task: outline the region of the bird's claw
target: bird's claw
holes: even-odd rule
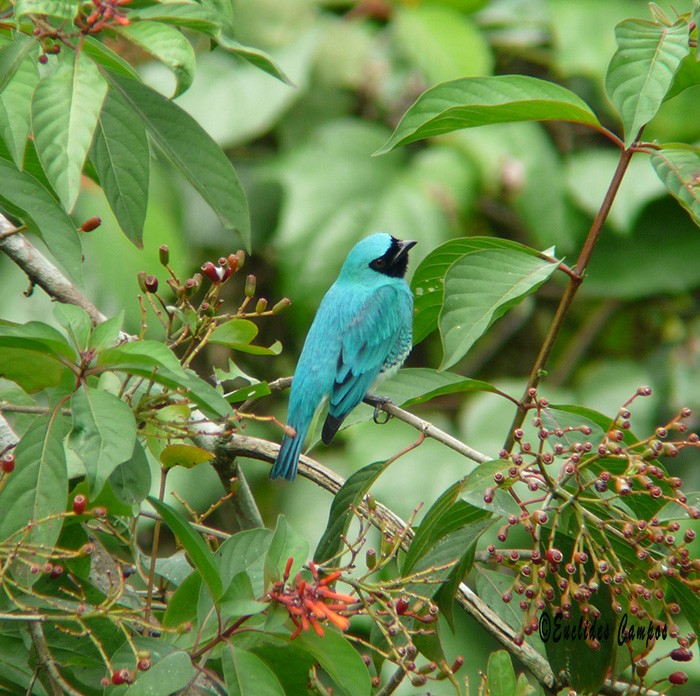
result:
[[[388,422],[391,417],[391,415],[382,409],[387,403],[391,403],[390,399],[382,397],[378,397],[373,395],[367,399],[374,406],[373,421],[377,424],[382,425]]]

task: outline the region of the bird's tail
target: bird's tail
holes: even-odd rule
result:
[[[282,441],[279,453],[274,465],[270,473],[270,479],[282,477],[290,481],[295,480],[301,448],[306,437],[308,429],[308,425],[304,428],[302,427],[296,428],[296,435],[292,437],[285,435]]]

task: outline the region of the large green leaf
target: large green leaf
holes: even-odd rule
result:
[[[82,275],[82,252],[79,236],[75,226],[58,203],[42,184],[28,173],[19,171],[8,161],[0,159],[0,180],[3,184],[0,188],[0,206],[12,215],[22,220],[31,231],[41,236],[52,255],[72,279],[80,282]]]
[[[142,237],[148,201],[150,154],[147,136],[144,126],[133,118],[133,113],[120,94],[110,89],[103,105],[96,130],[90,156],[107,199],[123,232],[138,247],[142,247]]]
[[[23,42],[19,41],[0,51],[0,137],[5,143],[17,167],[21,169],[27,138],[30,131],[30,113],[32,96],[39,79],[38,64],[36,58],[37,47],[34,41]],[[3,54],[14,48],[21,49],[12,54],[13,61],[3,60]]]
[[[109,70],[134,79],[140,79],[138,73],[129,63],[99,40],[93,36],[85,36],[82,48],[82,51],[93,59],[93,60]]]
[[[700,226],[700,148],[682,144],[668,144],[653,152],[651,158],[651,164],[667,189],[688,212],[696,225]]]
[[[368,670],[359,653],[343,636],[334,630],[327,629],[323,637],[318,636],[313,630],[304,632],[294,641],[316,659],[334,683],[334,692],[346,696],[367,696],[371,693],[370,676]]]
[[[683,19],[671,26],[635,19],[627,19],[616,26],[615,31],[618,48],[610,63],[606,77],[606,92],[622,117],[625,133],[625,144],[628,148],[635,140],[640,129],[652,119],[665,99],[682,60],[689,53],[688,38],[688,24]]]
[[[71,448],[76,452],[84,464],[90,486],[90,497],[94,498],[102,489],[105,483],[117,466],[130,459],[133,453],[136,439],[136,423],[133,413],[126,403],[109,392],[91,387],[85,387],[74,394],[71,400],[74,421],[70,439]]]
[[[15,13],[18,18],[26,14],[41,15],[45,15],[67,20],[71,20],[76,16],[80,2],[77,0],[17,0],[15,8]]]
[[[444,301],[444,278],[451,266],[467,254],[487,250],[500,249],[523,253],[540,259],[542,254],[531,248],[511,241],[488,237],[468,237],[450,240],[435,249],[426,256],[415,271],[411,284],[414,295],[414,344],[419,343],[437,327],[441,309]]]
[[[188,686],[195,674],[195,669],[188,654],[184,650],[170,653],[154,664],[145,672],[139,672],[136,681],[125,690],[125,696],[159,696],[165,693],[171,694],[176,693]]]
[[[441,369],[449,367],[462,358],[481,335],[501,316],[509,309],[541,286],[556,271],[557,263],[515,250],[495,249],[465,255],[451,265],[444,278],[444,302],[440,313],[439,324],[444,353]]]
[[[32,103],[32,124],[37,152],[49,180],[66,210],[72,210],[80,188],[82,170],[107,90],[107,83],[91,59],[77,51],[61,61],[57,70],[41,80],[35,91]]]
[[[150,491],[151,483],[151,472],[148,460],[143,447],[137,439],[134,445],[134,449],[129,459],[116,467],[109,477],[109,483],[116,498],[122,502],[131,505],[138,505],[144,500]]]
[[[222,581],[212,553],[203,540],[200,534],[193,529],[187,520],[172,508],[166,504],[152,496],[148,496],[148,500],[187,551],[192,562],[209,589],[213,598],[218,598],[223,590]]]
[[[48,521],[42,521],[65,510],[68,487],[65,452],[63,446],[63,421],[59,411],[36,419],[22,437],[15,450],[16,469],[6,480],[0,495],[0,508],[3,512],[0,518],[0,540],[6,539],[32,521],[33,526],[26,536],[22,535],[25,544],[44,545],[45,552],[53,548],[59,536],[62,525],[62,517],[56,517]],[[27,565],[17,567],[25,582],[32,583],[38,576],[30,574]],[[21,537],[14,537],[16,543]]]
[[[314,561],[320,564],[332,558],[342,550],[343,544],[341,537],[346,534],[353,516],[353,509],[357,507],[367,492],[386,467],[386,462],[380,461],[368,465],[353,474],[347,479],[334,498],[330,510],[326,528],[316,548],[314,555]]]
[[[466,128],[503,122],[558,120],[574,122],[599,128],[598,120],[587,104],[572,92],[556,84],[528,76],[507,75],[505,76],[465,78],[442,83],[424,92],[406,112],[390,138],[375,154],[383,154],[400,145]]]
[[[76,358],[76,354],[63,335],[50,325],[36,321],[31,321],[24,324],[16,324],[0,321],[0,348],[11,347],[35,351],[53,356],[58,359],[65,358],[72,363]]]
[[[118,33],[162,63],[172,71],[176,79],[176,88],[173,97],[178,96],[188,89],[194,78],[196,63],[195,53],[190,43],[179,30],[171,26],[155,21],[138,22],[119,28]]]
[[[236,576],[244,572],[251,580],[255,596],[261,596],[265,590],[264,575],[264,568],[266,556],[272,540],[273,532],[266,528],[259,528],[242,531],[236,534],[224,542],[216,552],[215,557],[225,590]]]
[[[182,109],[155,91],[137,81],[114,74],[109,74],[110,82],[149,132],[151,138],[171,162],[195,188],[219,216],[225,227],[237,230],[246,247],[250,249],[250,224],[247,200],[233,166],[224,153],[205,131]]]
[[[227,689],[227,693],[231,696],[285,696],[285,691],[274,672],[269,668],[263,660],[253,653],[229,643],[222,656],[223,673]]]

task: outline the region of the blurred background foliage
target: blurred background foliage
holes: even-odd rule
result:
[[[281,339],[285,349],[279,358],[234,355],[237,367],[266,381],[292,373],[313,313],[354,242],[377,229],[420,242],[412,253],[412,268],[431,250],[449,238],[479,234],[512,239],[543,250],[551,247],[572,264],[610,180],[619,154],[604,137],[568,124],[508,124],[463,131],[372,158],[408,106],[429,86],[457,77],[518,73],[559,81],[585,98],[605,125],[620,133],[603,88],[604,73],[615,48],[613,26],[626,17],[649,17],[643,0],[232,0],[237,40],[269,51],[294,84],[293,88],[192,35],[198,73],[192,87],[176,100],[230,153],[250,201],[254,249],[246,270],[258,275],[258,292],[274,302],[286,295],[294,304],[283,314],[260,323],[262,345]],[[664,190],[644,155],[636,155],[618,196],[583,285],[557,345],[540,392],[554,402],[582,404],[612,415],[641,383],[654,386],[654,395],[634,411],[633,429],[643,435],[684,405],[700,413],[700,236],[696,227]],[[86,179],[74,216],[79,221],[98,214],[105,224],[83,239],[87,293],[106,314],[126,310],[126,331],[138,331],[137,272],[159,273],[158,246],[168,243],[174,268],[185,275],[241,246],[239,240],[224,233],[215,214],[163,161],[155,161],[143,250],[136,249],[119,231],[101,191]],[[500,320],[453,371],[489,381],[518,396],[546,332],[562,288],[556,275],[538,293]],[[389,470],[374,488],[377,497],[405,517],[422,500],[428,507],[441,491],[465,473],[465,460],[435,443],[427,443]],[[443,398],[420,413],[481,451],[498,454],[513,414],[512,405],[495,395]],[[303,479],[291,486],[268,483],[266,466],[243,464],[270,524],[281,510],[314,545],[323,529],[330,498]],[[402,422],[380,426],[366,422],[347,430],[331,449],[317,448],[317,458],[343,474],[390,455],[415,438]],[[668,100],[644,133],[649,140],[700,142],[699,86]],[[49,301],[38,291],[27,300],[15,291],[26,279],[4,256],[0,260],[0,286],[7,319],[47,318]],[[169,484],[200,508],[221,495],[217,477],[205,466],[172,474]],[[452,650],[467,655],[474,683],[492,645],[471,621],[461,616]],[[175,85],[170,71],[133,54],[147,82],[169,96]],[[437,367],[441,359],[438,337],[434,334],[414,349],[409,366]],[[229,365],[227,352],[213,345],[197,366],[202,376]],[[681,474],[688,490],[697,490],[700,477],[687,460]],[[690,10],[691,0],[658,3],[671,15]],[[269,397],[267,411],[285,418],[285,398]],[[279,431],[253,423],[247,431],[277,440]],[[225,287],[235,303],[243,291],[232,282]]]

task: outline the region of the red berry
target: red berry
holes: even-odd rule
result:
[[[101,517],[102,518],[107,516],[107,511],[106,507],[102,506],[98,507],[97,507],[92,510],[93,514],[97,517]]]
[[[671,684],[676,685],[681,685],[687,683],[688,680],[688,676],[685,672],[679,671],[673,673],[669,675],[668,679]]]
[[[130,682],[130,677],[129,673],[127,669],[120,669],[112,674],[112,685],[121,685]]]
[[[138,665],[138,670],[142,671],[146,671],[150,669],[151,665],[150,659],[148,658],[143,658],[139,660]]]
[[[94,230],[102,224],[101,218],[97,216],[93,216],[84,222],[80,227],[80,231],[85,232],[90,232]]]
[[[73,504],[73,512],[77,515],[81,515],[85,511],[87,503],[87,499],[85,495],[79,494],[74,497]]]
[[[690,650],[684,647],[680,647],[671,651],[670,655],[672,660],[684,662],[692,660],[693,654]]]
[[[397,600],[396,605],[396,611],[398,615],[403,615],[408,609],[410,605],[410,601],[408,597],[402,597]]]
[[[2,470],[7,474],[14,472],[16,462],[15,457],[13,453],[6,453],[2,459]]]

